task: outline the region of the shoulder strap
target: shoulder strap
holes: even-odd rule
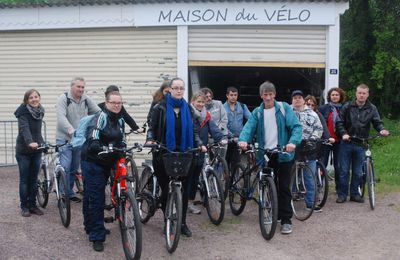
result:
[[[67,92],[63,93],[65,94],[67,103],[67,107],[70,105],[71,101],[69,97],[68,98],[68,93]]]
[[[71,103],[71,101],[69,97],[68,96],[68,92],[63,93],[65,94],[67,102],[67,108]],[[85,108],[89,107],[88,106],[88,102],[87,99],[83,100],[85,101]]]

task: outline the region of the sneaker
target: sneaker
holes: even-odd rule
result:
[[[181,229],[181,234],[186,235],[184,236],[191,237],[192,235],[192,233],[186,224],[182,224]]]
[[[346,200],[346,198],[340,197],[338,197],[336,201],[336,203],[344,203]]]
[[[287,223],[286,224],[282,224],[281,229],[281,233],[284,234],[291,234],[292,232],[292,225]]]
[[[352,196],[350,197],[350,201],[361,203],[364,203],[364,199],[359,195],[355,195],[357,196]]]
[[[319,213],[323,212],[322,208],[318,206],[315,206],[314,208],[314,212]]]
[[[30,207],[29,212],[36,215],[44,215],[43,211],[38,208],[39,207],[33,207],[35,208],[31,208]]]
[[[75,203],[80,203],[81,201],[81,199],[75,196],[74,197],[70,197],[70,201],[77,202]]]
[[[24,217],[30,217],[31,215],[28,209],[24,208],[21,210],[21,215]]]
[[[93,249],[98,252],[102,252],[104,250],[104,246],[103,242],[99,241],[94,241],[93,244]]]
[[[188,208],[189,213],[196,214],[201,214],[201,210],[195,206],[193,205],[195,204],[190,204],[189,203]]]

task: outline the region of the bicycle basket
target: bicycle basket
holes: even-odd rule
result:
[[[320,142],[316,140],[302,140],[298,151],[298,155],[303,158],[306,157],[310,159],[312,159],[315,157],[317,157],[317,155],[321,150],[321,142]]]
[[[166,153],[162,155],[162,157],[166,173],[168,176],[173,177],[184,177],[188,175],[191,166],[193,155],[190,153]]]

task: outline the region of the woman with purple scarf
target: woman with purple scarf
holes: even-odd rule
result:
[[[342,106],[345,101],[345,93],[343,89],[336,87],[337,88],[332,88],[328,91],[327,98],[328,103],[322,106],[318,109],[325,119],[329,130],[330,136],[335,139],[335,141],[332,146],[324,146],[325,148],[323,159],[326,168],[328,163],[330,151],[333,150],[333,157],[335,176],[335,186],[337,190],[338,184],[339,164],[338,160],[339,148],[339,142],[340,140],[338,136],[335,131],[335,125],[338,119],[340,110]]]
[[[197,128],[194,123],[193,114],[193,110],[183,97],[185,89],[183,80],[179,78],[173,78],[170,83],[170,93],[167,94],[164,99],[154,106],[147,134],[146,144],[156,143],[160,143],[164,145],[170,150],[184,152],[197,146],[201,146],[204,153],[207,149],[202,144],[197,133]],[[161,197],[162,209],[165,213],[165,208],[168,190],[168,177],[165,171],[162,159],[162,155],[165,151],[153,153],[153,167],[162,191]],[[183,212],[182,221],[181,233],[189,238],[192,234],[186,223],[186,213],[188,205],[188,182],[186,177],[182,184],[183,188],[182,201],[183,205],[182,212]]]

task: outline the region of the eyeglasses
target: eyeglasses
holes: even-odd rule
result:
[[[306,104],[311,107],[315,107],[315,104],[310,103]]]
[[[122,104],[122,102],[112,102],[108,101],[109,104],[116,106],[121,106]]]
[[[185,91],[185,88],[183,87],[174,87],[172,88],[171,89],[171,90],[176,91]]]

